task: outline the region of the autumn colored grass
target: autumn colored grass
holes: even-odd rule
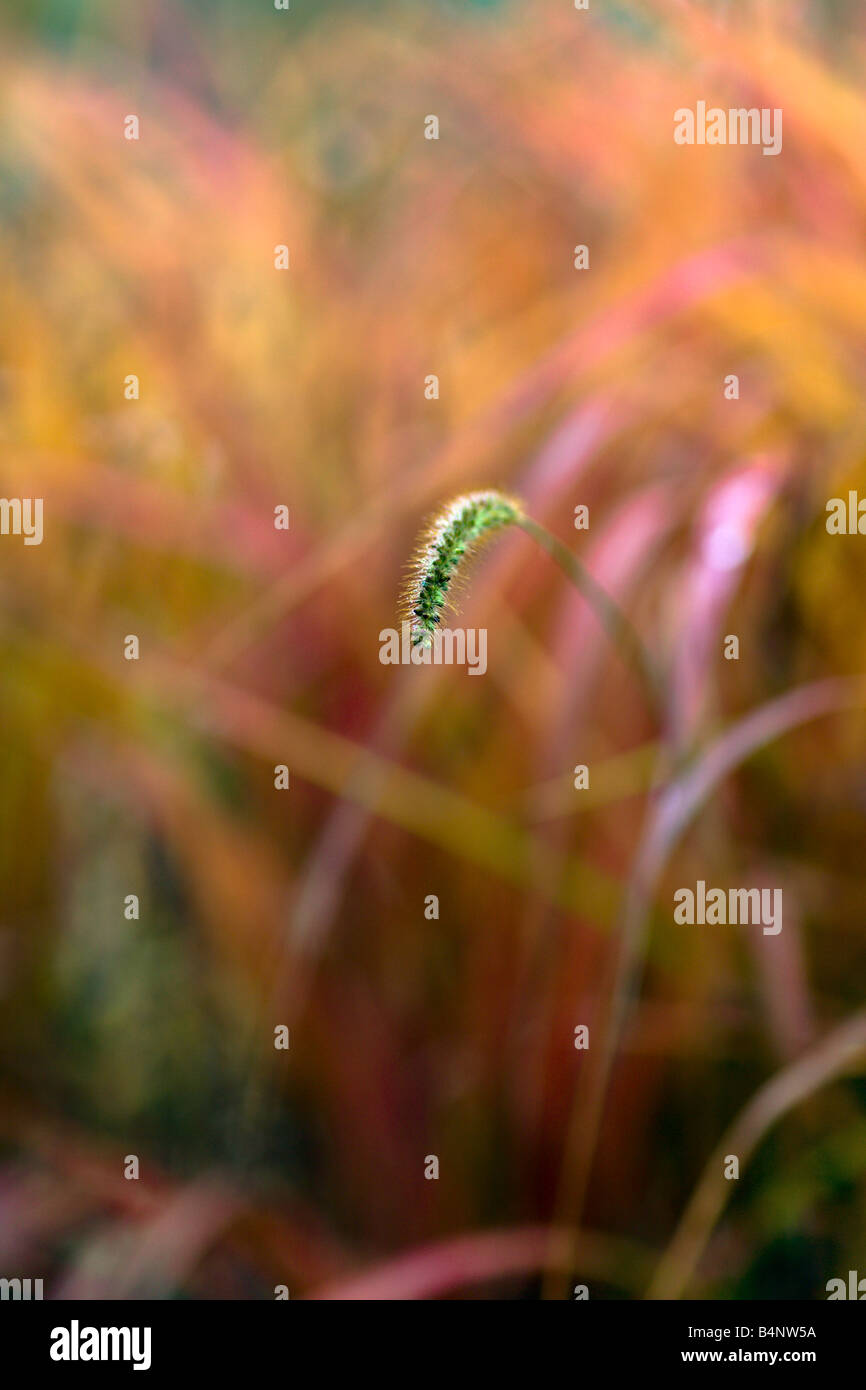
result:
[[[46,1296],[270,1297],[281,1283],[296,1297],[558,1297],[579,1278],[599,1297],[824,1298],[826,1279],[857,1266],[866,1203],[861,849],[866,759],[861,538],[826,532],[826,500],[866,488],[866,179],[863,15],[856,5],[641,3],[574,9],[549,0],[528,7],[317,6],[315,17],[174,4],[135,13],[106,3],[54,33],[18,10],[4,18],[0,144],[0,418],[3,497],[43,497],[43,544],[0,536],[0,805],[2,1193],[11,1210],[6,1265],[46,1280]],[[461,597],[461,618],[490,632],[485,679],[455,668],[383,666],[376,656],[421,518],[462,499],[428,541],[409,599],[420,641],[446,612],[462,551],[493,531]],[[672,889],[698,880],[785,886],[785,929],[772,939],[674,924]],[[672,113],[698,101],[784,110],[783,151],[675,145]],[[719,1184],[719,1145],[742,1145],[742,1181]],[[123,117],[135,110],[142,138],[123,140]],[[122,1177],[127,1154],[141,1157],[140,1181]],[[126,635],[139,636],[140,660],[123,660]],[[287,1053],[272,1047],[277,1024],[292,1032]]]

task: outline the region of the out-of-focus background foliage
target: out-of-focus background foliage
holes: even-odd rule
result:
[[[561,1207],[582,1067],[573,1028],[599,1020],[661,740],[680,761],[786,690],[864,671],[864,539],[826,535],[825,501],[866,483],[866,21],[859,3],[643,3],[423,4],[173,0],[18,3],[3,5],[0,95],[0,468],[3,496],[44,496],[45,543],[0,537],[0,965],[2,1069],[0,1275],[45,1277],[47,1296],[273,1298],[273,1290],[537,1298],[549,1225],[580,1224],[565,1270],[601,1297],[641,1297],[716,1144],[757,1090],[859,1010],[866,975],[862,882],[866,730],[855,700],[787,730],[770,721],[754,752],[721,781],[666,861],[652,905],[638,999],[625,1014],[581,1210]],[[687,1285],[700,1298],[824,1298],[826,1280],[865,1266],[866,1084],[855,1070],[813,1090],[759,1138]],[[489,630],[489,672],[381,666],[378,655],[420,519],[457,490],[505,485],[575,550],[627,610],[664,674],[665,718],[657,722],[577,593],[524,535],[504,535],[476,569],[463,620]],[[699,878],[713,885],[784,885],[783,933],[673,925],[672,892]],[[673,110],[697,102],[784,108],[784,153],[674,146]],[[725,634],[739,634],[740,661],[721,658]],[[576,504],[590,505],[590,532],[573,531]],[[590,791],[573,790],[575,764],[590,765]],[[276,505],[291,507],[289,534],[273,529]],[[273,1049],[276,1024],[291,1026],[290,1051]],[[573,270],[575,244],[590,246],[590,270]],[[128,113],[142,122],[138,143],[121,138]],[[277,243],[290,246],[291,270],[273,269]],[[290,767],[290,790],[274,790],[274,765]],[[424,400],[426,374],[440,376],[440,400]],[[141,641],[139,662],[122,659],[128,633]],[[422,138],[429,113],[440,117],[439,142]],[[123,399],[130,373],[140,376],[140,401]]]

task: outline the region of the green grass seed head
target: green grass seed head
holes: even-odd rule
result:
[[[402,617],[410,623],[412,645],[430,645],[446,608],[453,608],[454,592],[470,557],[495,530],[517,522],[523,516],[521,504],[514,498],[497,491],[482,491],[458,496],[432,517],[419,537],[412,561],[410,578],[403,597]]]

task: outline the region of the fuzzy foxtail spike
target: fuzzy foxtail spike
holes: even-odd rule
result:
[[[492,532],[523,519],[522,507],[517,500],[496,490],[460,495],[432,518],[419,538],[411,568],[411,577],[403,598],[404,616],[411,623],[412,645],[427,645],[431,643],[465,561]]]
[[[642,684],[647,703],[661,726],[665,717],[664,691],[655,663],[626,615],[564,543],[525,513],[519,500],[495,490],[460,495],[433,517],[420,536],[411,567],[411,577],[403,596],[402,618],[410,622],[412,646],[431,645],[445,608],[453,606],[453,591],[460,578],[465,561],[491,533],[506,526],[516,525],[539,544],[554,560],[592,609],[624,660],[630,664]]]

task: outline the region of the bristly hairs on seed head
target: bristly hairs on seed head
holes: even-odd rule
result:
[[[523,515],[522,505],[517,499],[495,490],[460,495],[432,516],[419,536],[410,566],[410,577],[401,601],[401,617],[410,623],[412,645],[430,645],[446,609],[454,610],[454,596],[469,559],[495,530],[519,521]]]

